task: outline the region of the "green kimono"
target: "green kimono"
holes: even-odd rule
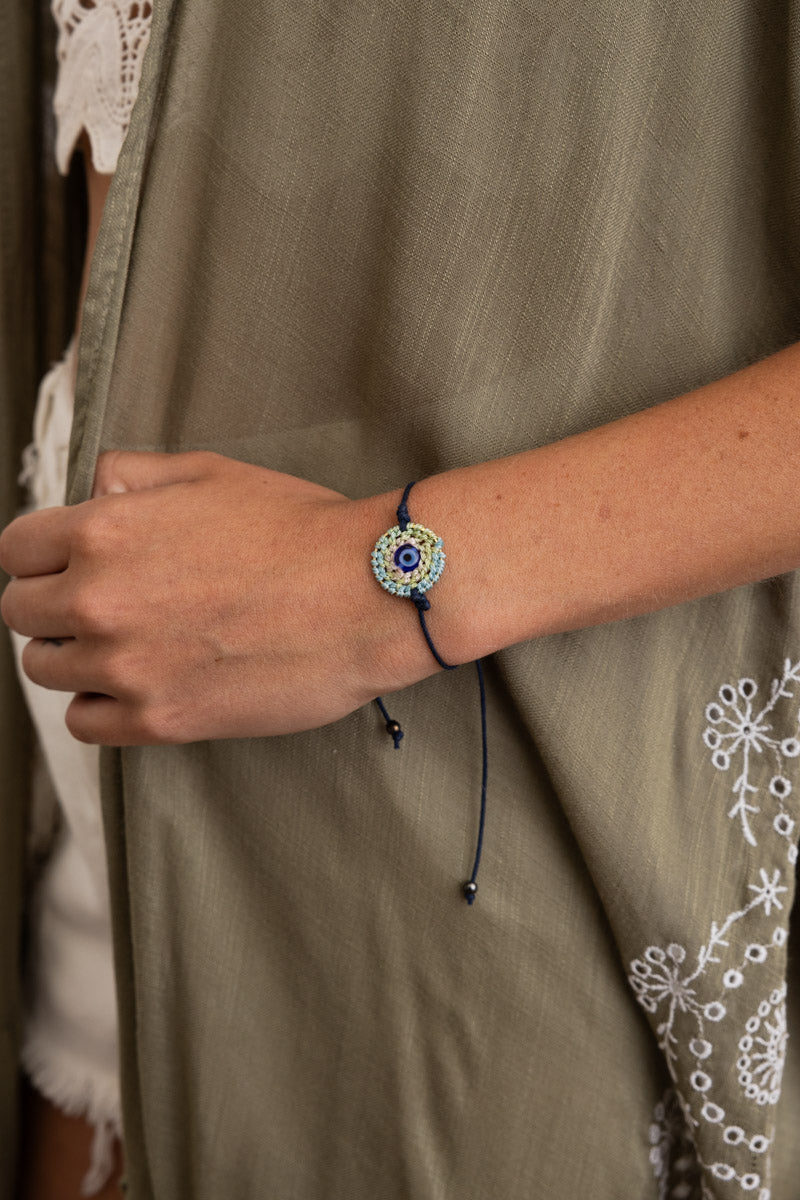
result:
[[[481,727],[471,671],[437,675],[392,698],[407,735],[396,753],[373,706],[307,735],[107,752],[103,779],[119,988],[127,1168],[130,1200],[497,1200],[797,1199],[800,1056],[786,1034],[800,1016],[787,968],[800,806],[800,595],[794,575],[640,618],[518,645],[488,660],[489,804],[479,900],[469,909],[458,892],[475,851]],[[800,337],[800,6],[792,0],[622,0],[298,0],[295,4],[158,0],[141,91],[100,234],[84,316],[69,498],[88,498],[98,451],[207,449],[317,481],[353,497],[375,494],[428,474],[540,445],[655,404],[767,354]]]

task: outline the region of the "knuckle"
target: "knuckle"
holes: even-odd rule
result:
[[[79,634],[101,636],[110,634],[113,628],[113,606],[107,602],[100,588],[84,584],[77,584],[65,602],[65,614],[68,626]]]
[[[148,676],[148,665],[141,662],[141,656],[132,649],[118,647],[105,656],[103,667],[103,678],[109,693],[117,697],[135,699],[142,696],[151,682]],[[152,665],[149,673],[152,675]]]
[[[179,715],[172,708],[162,704],[153,702],[141,707],[137,716],[137,733],[143,744],[162,745],[179,743],[185,739],[181,736]]]
[[[98,458],[95,467],[95,475],[93,493],[94,497],[106,495],[119,489],[121,476],[120,465],[122,452],[117,450],[104,451]]]
[[[103,556],[114,542],[114,526],[108,521],[100,508],[93,506],[90,511],[81,513],[80,518],[76,521],[71,540],[73,552],[81,557],[93,559]]]

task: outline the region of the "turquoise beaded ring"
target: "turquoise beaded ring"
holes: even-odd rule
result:
[[[382,587],[392,594],[404,597],[423,594],[437,582],[442,574],[446,558],[442,540],[431,530],[423,526],[409,521],[403,530],[398,524],[391,528],[378,539],[372,553],[371,560],[373,573]]]

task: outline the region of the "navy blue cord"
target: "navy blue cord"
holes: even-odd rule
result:
[[[376,698],[376,702],[385,720],[387,732],[393,737],[395,749],[399,749],[401,741],[404,735],[399,723],[391,718],[380,696]]]
[[[464,892],[468,903],[473,904],[477,891],[477,875],[482,854],[485,826],[487,795],[488,769],[488,747],[485,684],[481,660],[474,660],[478,675],[480,699],[482,742],[482,775],[479,828],[475,857],[470,880],[464,886]]]
[[[443,660],[435,647],[428,629],[424,614],[430,607],[430,603],[424,595],[421,595],[414,589],[411,594],[411,598],[417,609],[423,633],[426,641],[435,659],[440,666],[447,670],[453,670],[457,669],[457,665],[449,664]]]
[[[397,522],[400,529],[404,532],[410,522],[410,517],[408,512],[407,503],[408,497],[412,488],[415,484],[415,481],[411,481],[406,486],[397,510]]]
[[[478,890],[477,879],[483,847],[487,803],[488,751],[485,684],[481,660],[475,660],[479,685],[482,746],[482,776],[479,824],[476,850],[470,879],[463,885],[462,890],[468,904],[473,905]],[[422,630],[427,644],[437,663],[445,670],[456,670],[458,665],[449,664],[442,659],[433,642],[424,615],[430,608],[430,603],[425,595],[413,589],[411,598],[417,610]],[[387,730],[394,738],[394,747],[398,750],[400,741],[404,735],[399,723],[391,718],[381,698],[376,696],[376,702],[384,718]],[[415,481],[406,484],[397,512],[397,522],[401,531],[405,531],[410,521],[407,503],[409,495]]]

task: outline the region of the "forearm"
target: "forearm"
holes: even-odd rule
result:
[[[393,522],[401,490],[354,501],[311,482],[214,455],[111,453],[98,463],[96,498],[73,508],[49,509],[17,519],[0,537],[0,565],[15,578],[2,597],[2,614],[12,628],[31,639],[22,660],[30,678],[46,687],[78,693],[68,712],[69,729],[83,740],[122,744],[273,735],[313,728],[344,716],[377,695],[417,682],[438,669],[417,625],[415,608],[381,590],[370,572],[370,547]],[[428,627],[443,658],[454,665],[534,637],[639,614],[800,567],[800,523],[796,502],[800,457],[800,347],[793,347],[749,369],[651,410],[548,446],[421,480],[411,493],[410,518],[435,530],[444,540],[448,566],[433,592]]]
[[[669,402],[552,445],[425,479],[412,492],[411,518],[434,529],[444,539],[448,567],[432,595],[431,623],[442,655],[458,663],[533,637],[633,616],[800,567],[800,344],[738,373]],[[394,493],[385,500],[387,524],[397,500]]]

